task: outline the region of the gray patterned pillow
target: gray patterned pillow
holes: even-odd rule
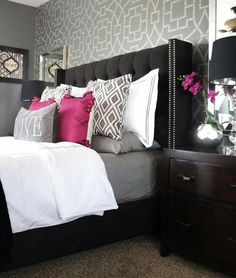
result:
[[[24,140],[39,142],[53,142],[54,136],[54,117],[56,109],[56,102],[50,105],[45,107],[38,110],[30,111],[22,107],[18,113],[15,120],[14,131],[14,138]]]
[[[128,74],[123,76],[105,81],[89,81],[86,89],[93,91],[93,94],[96,99],[94,110],[94,134],[99,134],[107,136],[119,141],[122,137],[123,119],[124,112],[125,110],[129,92],[130,84],[132,80],[132,74]]]

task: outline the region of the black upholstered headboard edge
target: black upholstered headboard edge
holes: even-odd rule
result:
[[[95,80],[99,78],[106,80],[120,76],[131,72],[134,80],[136,80],[148,73],[151,69],[159,68],[158,100],[155,119],[155,140],[159,142],[162,146],[168,147],[172,147],[189,144],[189,138],[188,134],[191,128],[191,96],[182,91],[182,87],[178,87],[177,80],[178,75],[190,72],[192,68],[192,44],[176,39],[171,39],[167,44],[121,55],[106,59],[89,63],[63,70],[57,70],[56,77],[56,87],[62,83],[80,87],[85,87],[89,80]]]

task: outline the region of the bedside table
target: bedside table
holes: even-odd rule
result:
[[[163,179],[162,206],[161,235],[161,248],[160,252],[162,256],[168,256],[172,250],[189,255],[194,258],[218,266],[222,269],[232,273],[236,274],[236,157],[223,155],[214,152],[187,150],[175,150],[165,149],[165,163],[168,174]]]

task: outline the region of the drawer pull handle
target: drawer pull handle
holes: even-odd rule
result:
[[[236,185],[234,184],[228,186],[231,188],[235,188],[236,190]]]
[[[178,178],[183,180],[184,181],[188,181],[195,180],[195,176],[189,176],[180,174],[176,176],[178,177]]]
[[[191,226],[191,224],[183,222],[182,220],[177,219],[175,220],[176,222],[177,223],[186,228],[190,228]]]

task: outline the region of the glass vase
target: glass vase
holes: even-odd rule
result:
[[[223,139],[223,134],[221,130],[216,126],[218,125],[210,124],[201,124],[197,129],[194,140],[197,145],[202,148],[215,148],[219,146],[222,143]]]

